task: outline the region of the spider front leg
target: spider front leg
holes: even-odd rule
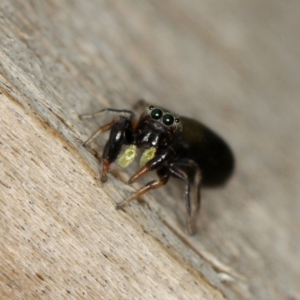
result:
[[[131,144],[133,139],[132,132],[132,122],[127,119],[121,119],[113,125],[111,130],[109,139],[106,144],[103,152],[102,159],[102,168],[101,181],[103,182],[107,181],[107,175],[109,171],[111,163],[116,160],[121,150],[123,144]]]
[[[167,183],[169,179],[170,175],[169,171],[168,171],[167,167],[164,167],[157,171],[157,172],[159,179],[157,180],[152,181],[148,183],[144,186],[138,190],[133,194],[124,200],[115,207],[118,209],[120,209],[129,204],[129,202],[133,200],[138,198],[149,191],[153,189],[155,189],[159,188]]]
[[[136,181],[149,172],[153,170],[159,170],[160,167],[166,162],[172,158],[175,154],[175,153],[172,147],[167,148],[157,152],[154,157],[149,161],[142,167],[129,179],[128,183],[130,184]]]
[[[123,117],[118,117],[109,123],[101,127],[82,145],[85,146],[93,140],[100,134],[111,129],[109,138],[104,148],[102,159],[102,166],[101,181],[103,182],[107,181],[107,175],[109,172],[111,163],[116,160],[121,150],[122,144],[130,144],[132,141],[132,123],[131,119],[127,119]]]
[[[151,181],[137,191],[132,195],[117,205],[117,210],[127,205],[131,201],[138,198],[152,189],[156,189],[164,185],[168,182],[170,175],[168,168],[165,164],[175,153],[173,149],[169,147],[157,153],[154,158],[147,162],[146,165],[141,168],[129,179],[128,183],[130,184],[136,181],[150,171],[157,170],[157,174],[159,178],[158,180]]]

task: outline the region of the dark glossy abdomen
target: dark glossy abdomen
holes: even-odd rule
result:
[[[234,159],[232,151],[222,138],[201,123],[189,118],[181,117],[181,119],[183,126],[182,138],[184,143],[187,147],[185,154],[186,158],[194,160],[200,167],[202,174],[202,184],[206,186],[214,186],[223,184],[229,178],[233,171],[234,167]]]

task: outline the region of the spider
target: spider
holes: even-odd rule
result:
[[[131,201],[151,190],[156,189],[166,184],[171,176],[181,179],[185,183],[184,198],[187,214],[187,229],[189,234],[193,234],[195,230],[195,220],[199,212],[201,199],[200,190],[202,186],[217,186],[225,183],[232,173],[234,168],[234,155],[223,139],[203,124],[193,119],[177,115],[159,106],[149,105],[138,119],[132,110],[105,108],[94,114],[81,116],[82,119],[95,117],[104,112],[111,112],[116,114],[115,118],[109,123],[100,127],[82,146],[86,146],[102,133],[110,130],[110,136],[103,150],[101,181],[105,182],[110,169],[110,165],[119,157],[118,166],[125,168],[130,165],[136,156],[137,148],[141,148],[143,152],[140,159],[140,169],[129,179],[128,184],[133,183],[149,172],[155,170],[158,176],[157,180],[151,181],[117,205],[117,209],[124,207]],[[193,215],[190,196],[191,184],[195,184],[196,190],[196,199]],[[128,145],[127,149],[119,156],[123,145]]]

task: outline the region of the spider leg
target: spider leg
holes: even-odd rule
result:
[[[121,202],[115,207],[118,209],[120,209],[129,204],[129,202],[133,200],[134,199],[138,198],[149,191],[153,189],[155,189],[159,188],[167,183],[169,179],[170,175],[170,174],[167,168],[161,168],[157,173],[159,177],[159,179],[157,180],[151,181],[144,186],[138,190],[132,195]]]
[[[114,125],[119,119],[120,118],[117,118],[115,119],[109,123],[108,123],[104,125],[99,128],[98,129],[95,133],[84,142],[83,145],[85,147],[89,144],[98,136],[104,132],[105,132],[111,129]]]
[[[109,123],[100,127],[82,146],[85,146],[95,139],[98,135],[106,131],[111,130],[109,138],[104,148],[102,159],[102,166],[101,181],[104,182],[107,180],[107,175],[109,172],[111,163],[116,160],[121,150],[122,144],[130,144],[132,141],[132,121],[123,117],[118,117]]]
[[[116,113],[124,117],[128,115],[131,116],[128,118],[132,121],[135,115],[133,111],[122,109],[123,110],[109,108],[105,108],[93,114],[89,114],[79,115],[79,117],[81,120],[84,119],[89,119],[94,118],[100,115],[104,112],[109,112]]]
[[[191,214],[191,210],[190,191],[190,180],[186,172],[178,167],[173,165],[170,166],[170,171],[173,176],[178,178],[184,181],[185,183],[184,200],[186,208],[187,213],[190,218]]]
[[[181,160],[183,161],[174,162],[170,164],[169,169],[170,173],[174,176],[184,181],[185,185],[184,200],[188,216],[187,225],[188,232],[190,235],[194,234],[195,230],[196,217],[198,216],[200,210],[201,200],[201,195],[200,191],[201,183],[201,174],[199,166],[191,160]],[[191,201],[190,196],[190,187],[193,180],[196,186],[196,206],[192,215]]]
[[[128,184],[130,184],[136,181],[146,174],[150,171],[157,169],[157,170],[167,161],[175,154],[173,148],[169,147],[157,153],[153,159],[146,163],[146,165],[141,168],[129,179]]]

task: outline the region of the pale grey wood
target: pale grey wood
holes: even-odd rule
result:
[[[300,210],[298,181],[300,176],[299,131],[300,64],[299,59],[299,3],[275,1],[264,3],[260,1],[243,2],[189,1],[33,1],[3,0],[0,5],[0,86],[1,90],[0,151],[1,166],[0,181],[1,294],[8,299],[37,298],[102,298],[219,299],[300,299],[299,283],[300,271]],[[133,203],[123,212],[115,211],[114,205],[134,190],[123,183],[134,170],[115,172],[102,187],[98,180],[99,162],[80,144],[107,118],[81,122],[77,114],[93,112],[104,107],[129,108],[140,98],[162,105],[182,114],[200,119],[226,138],[235,150],[237,165],[236,173],[225,189],[203,191],[203,205],[196,236],[186,236],[184,206],[181,200],[182,192],[176,181],[144,198],[150,206]],[[105,137],[91,147],[100,153]]]

